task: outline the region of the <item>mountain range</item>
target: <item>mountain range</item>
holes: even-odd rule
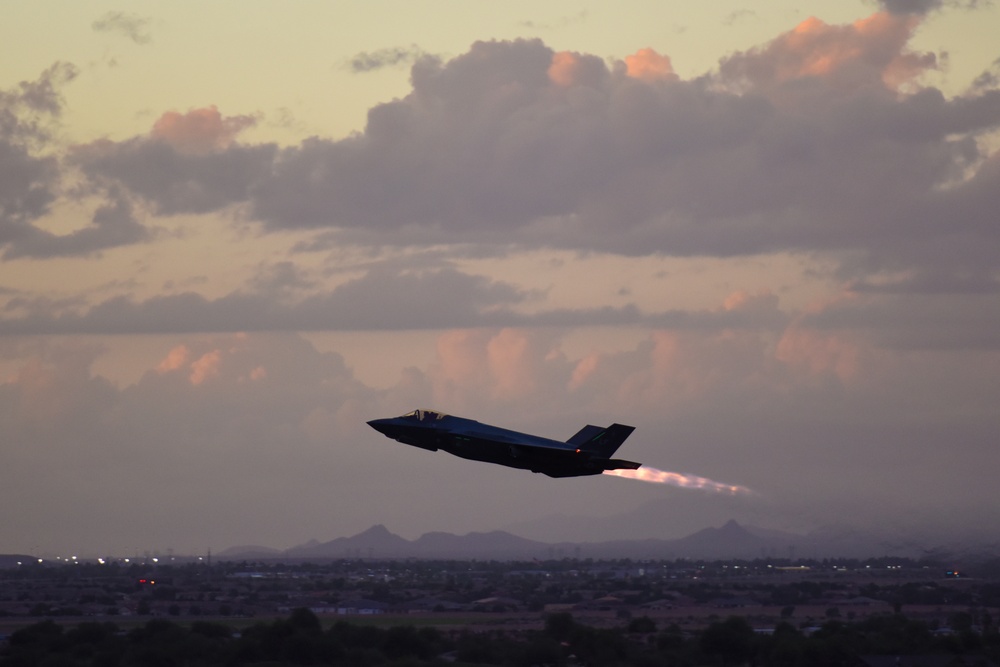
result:
[[[714,559],[873,557],[885,555],[915,557],[927,555],[928,551],[916,545],[890,547],[879,543],[878,536],[848,531],[818,531],[806,535],[742,525],[733,519],[718,527],[708,527],[677,539],[627,539],[596,542],[548,542],[521,537],[505,531],[473,532],[462,535],[440,532],[429,532],[412,541],[390,532],[384,525],[376,525],[356,535],[320,542],[315,540],[282,551],[263,547],[234,547],[219,553],[218,557],[230,560],[369,558],[394,558],[509,560],[549,559],[553,558]]]

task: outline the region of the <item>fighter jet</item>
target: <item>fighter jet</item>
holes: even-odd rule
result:
[[[617,423],[607,427],[587,425],[565,442],[550,439],[484,424],[474,420],[453,416],[435,411],[418,409],[399,417],[367,421],[372,428],[397,441],[431,451],[442,450],[462,458],[498,464],[544,474],[554,478],[596,475],[608,470],[640,468],[641,463],[610,458],[635,428]]]

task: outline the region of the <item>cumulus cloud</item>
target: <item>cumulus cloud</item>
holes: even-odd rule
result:
[[[600,86],[602,81],[608,74],[605,63],[595,56],[566,51],[553,53],[547,72],[548,78],[552,84],[564,88],[580,86]]]
[[[131,12],[117,11],[111,10],[92,23],[92,29],[98,32],[108,32],[120,34],[130,39],[137,44],[149,44],[152,39],[149,29],[150,19]]]
[[[271,145],[244,145],[232,143],[237,134],[255,123],[250,116],[223,117],[214,106],[185,113],[167,112],[157,120],[149,137],[138,137],[119,143],[102,140],[78,147],[73,151],[72,162],[80,167],[97,186],[107,188],[120,186],[144,199],[156,213],[163,215],[212,212],[249,198],[252,187],[269,173],[278,147]]]
[[[539,41],[482,42],[448,63],[425,57],[413,65],[413,90],[407,97],[372,108],[364,134],[341,140],[314,139],[284,151],[232,143],[247,118],[224,119],[215,109],[163,116],[152,135],[174,141],[154,155],[155,142],[136,140],[107,148],[84,163],[100,176],[117,178],[167,212],[202,211],[245,200],[268,228],[333,227],[375,234],[419,226],[440,242],[442,229],[460,239],[481,238],[503,227],[525,242],[595,247],[621,252],[649,251],[724,255],[780,249],[854,250],[860,247],[874,254],[899,253],[871,238],[877,228],[912,229],[911,216],[946,195],[934,189],[949,184],[985,157],[975,137],[1000,123],[992,89],[949,100],[933,90],[897,93],[935,63],[934,55],[909,51],[907,44],[920,17],[884,12],[845,26],[831,26],[812,19],[761,47],[725,58],[716,76],[680,82],[665,55],[642,49],[617,68],[586,54],[552,51]],[[920,227],[930,236],[952,229],[930,221]],[[160,176],[155,183],[138,180],[152,170]],[[212,151],[211,155],[191,155],[192,148]],[[212,187],[226,173],[225,188]]]
[[[983,135],[1000,125],[1000,92],[985,75],[967,95],[950,98],[919,86],[920,73],[936,66],[936,56],[907,47],[921,13],[884,11],[847,25],[827,25],[813,18],[762,46],[723,58],[717,72],[688,81],[679,80],[667,56],[645,48],[612,65],[590,54],[553,51],[539,41],[481,42],[451,61],[423,57],[413,64],[411,94],[371,109],[364,133],[339,140],[314,138],[287,149],[238,142],[240,132],[256,123],[252,115],[225,116],[215,107],[163,113],[147,137],[79,146],[71,160],[102,190],[118,187],[139,198],[156,214],[207,213],[240,203],[268,229],[323,227],[350,231],[356,242],[423,237],[429,242],[505,242],[634,253],[733,255],[783,250],[834,253],[860,279],[874,266],[924,267],[924,255],[934,255],[935,272],[986,273],[983,258],[997,248],[981,222],[996,205],[996,176]],[[8,184],[5,239],[20,235],[32,241],[18,253],[72,253],[73,239],[53,243],[23,223],[44,213],[52,202],[59,165],[28,152],[22,142],[9,145],[5,153],[25,182]],[[58,85],[73,74],[64,66],[6,96],[5,135],[27,136],[36,127],[11,108],[54,114],[59,110]],[[90,232],[80,239],[80,252],[150,238],[133,224],[127,233]],[[943,257],[934,251],[943,243],[956,249]],[[11,211],[23,221],[12,227]]]
[[[270,227],[303,226],[353,227],[371,232],[422,224],[438,243],[437,228],[463,239],[501,227],[515,230],[525,242],[595,246],[626,252],[655,249],[661,252],[727,254],[785,248],[864,246],[852,229],[837,229],[843,219],[871,218],[879,183],[862,182],[856,164],[880,160],[886,184],[900,180],[902,170],[927,167],[920,190],[946,180],[978,156],[967,143],[948,139],[947,130],[931,136],[894,136],[875,147],[859,136],[852,122],[867,119],[871,133],[884,133],[889,126],[871,127],[871,120],[914,123],[917,103],[930,106],[933,95],[918,99],[892,97],[885,82],[907,79],[929,63],[927,56],[904,51],[914,20],[881,14],[857,25],[831,27],[809,22],[763,49],[731,57],[721,65],[719,85],[749,84],[751,92],[724,92],[702,80],[661,85],[672,78],[668,59],[646,49],[629,58],[620,75],[586,54],[551,52],[539,42],[481,43],[449,63],[424,62],[414,67],[414,90],[407,98],[373,108],[363,136],[338,142],[312,141],[284,154],[274,174],[255,193],[253,209]],[[777,95],[774,86],[794,82],[813,83],[813,94],[792,100],[801,108],[780,109],[763,94]],[[924,118],[947,124],[961,118],[963,106],[989,106],[977,97],[950,102],[937,96],[941,106]],[[797,212],[808,211],[821,229],[812,229]],[[794,72],[781,69],[782,59],[796,62]],[[366,183],[383,184],[376,194]],[[842,86],[854,86],[846,100]]]
[[[190,351],[188,347],[184,345],[178,345],[170,350],[168,354],[154,369],[159,373],[167,373],[184,367],[187,363],[190,356]]]
[[[660,54],[650,48],[640,49],[640,50],[624,59],[628,76],[646,81],[667,80],[675,80],[679,78],[674,72],[669,57]]]
[[[238,133],[256,124],[256,120],[250,116],[237,116],[223,117],[215,105],[204,108],[190,110],[184,114],[174,111],[165,112],[154,124],[151,133],[153,139],[165,142],[180,152],[199,154],[222,150],[230,146]]]
[[[516,406],[524,406],[535,397],[551,392],[564,392],[566,375],[570,367],[566,358],[558,349],[556,335],[508,327],[499,329],[480,328],[445,332],[438,338],[436,361],[428,371],[431,395],[436,404],[452,406],[448,409],[474,412],[483,410],[491,402],[511,409]]]
[[[825,252],[841,261],[845,278],[863,278],[875,267],[924,268],[928,255],[938,273],[984,272],[998,242],[983,223],[1000,202],[989,144],[981,139],[1000,125],[1000,92],[984,77],[970,94],[951,97],[919,84],[922,73],[937,66],[935,54],[916,52],[907,45],[921,19],[918,14],[881,12],[848,25],[829,25],[813,18],[764,45],[723,58],[717,71],[692,80],[679,80],[667,56],[645,48],[618,64],[576,52],[555,52],[537,40],[475,43],[467,53],[447,61],[424,57],[413,64],[409,95],[371,108],[364,132],[341,140],[313,138],[291,148],[239,144],[236,135],[246,118],[226,119],[214,109],[165,117],[153,136],[84,150],[80,165],[95,178],[116,181],[147,200],[159,213],[206,212],[239,202],[267,229],[328,228],[349,232],[354,242],[497,243],[602,250],[619,253],[730,256],[774,251]],[[176,130],[171,143],[156,140],[168,127]],[[941,256],[942,244],[955,250]]]
[[[724,79],[741,81],[751,89],[770,90],[776,86],[806,79],[814,79],[847,91],[873,86],[877,88],[883,86],[896,90],[936,65],[935,54],[912,52],[905,47],[921,19],[917,16],[899,15],[883,12],[847,25],[831,26],[815,18],[806,19],[794,29],[763,47],[728,57],[720,65]]]
[[[200,385],[208,380],[220,375],[221,351],[217,349],[207,352],[190,364],[191,371],[189,376],[189,380],[192,385]]]

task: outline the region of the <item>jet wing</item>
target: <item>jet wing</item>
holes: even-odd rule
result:
[[[566,443],[562,443],[554,440],[549,441],[543,438],[527,436],[516,432],[495,432],[473,431],[458,432],[456,435],[482,441],[508,445],[529,449],[537,449],[547,451],[573,453],[575,449],[568,447]]]

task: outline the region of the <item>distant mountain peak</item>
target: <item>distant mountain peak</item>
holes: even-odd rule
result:
[[[678,541],[688,547],[707,553],[734,553],[745,550],[749,547],[762,543],[763,541],[734,520],[729,520],[720,528],[710,527],[696,532]]]
[[[387,536],[398,537],[390,531],[382,524],[376,524],[354,536],[359,537],[363,536],[368,537],[378,537]]]

